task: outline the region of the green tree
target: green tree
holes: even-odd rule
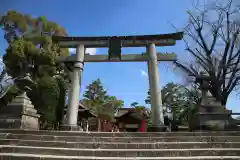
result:
[[[201,101],[201,93],[199,89],[198,89],[196,85],[192,85],[188,87],[183,87],[184,89],[182,100],[178,103],[182,105],[179,115],[178,115],[180,123],[184,123],[188,122],[189,118],[192,114],[195,114]]]
[[[68,88],[68,82],[67,84],[65,80],[62,76],[58,76],[57,78],[56,76],[56,80],[59,88],[59,94],[58,103],[56,109],[55,116],[56,114],[56,120],[54,126],[55,128],[59,128],[59,127],[61,124],[62,120],[64,116],[64,108],[66,104],[66,92]]]
[[[186,123],[188,120],[189,113],[190,114],[197,110],[197,106],[200,102],[200,93],[196,88],[190,87],[189,88],[179,84],[172,83],[168,83],[163,87],[161,91],[162,95],[162,101],[164,109],[164,115],[168,112],[172,113],[173,122],[174,121],[175,121],[179,123]],[[150,91],[148,91],[148,95],[145,101],[148,104],[150,104]]]
[[[62,84],[60,85],[60,79],[62,79],[61,83],[69,83],[68,72],[63,64],[58,64],[55,60],[57,56],[68,56],[68,50],[59,48],[58,44],[53,43],[51,39],[52,35],[67,36],[66,30],[55,23],[47,20],[47,18],[42,16],[37,18],[34,18],[29,15],[23,14],[16,11],[10,11],[0,17],[0,25],[2,26],[4,33],[4,37],[7,41],[9,45],[3,58],[4,63],[5,63],[8,75],[14,78],[24,75],[28,66],[33,64],[32,73],[32,78],[36,84],[30,87],[33,89],[28,94],[34,105],[42,115],[41,118],[44,124],[47,123],[55,125],[60,121],[58,116],[58,107],[63,105],[61,100],[65,99],[66,87],[62,87]],[[18,88],[17,84],[12,88]]]
[[[104,103],[108,98],[107,92],[104,88],[102,84],[100,79],[98,79],[94,81],[86,87],[86,90],[83,95],[84,99],[88,99],[92,101],[100,103]]]
[[[85,106],[89,107],[91,111],[97,115],[98,119],[98,130],[100,131],[101,126],[100,125],[100,120],[102,119],[110,121],[114,121],[114,115],[117,109],[123,107],[124,103],[122,100],[118,100],[115,96],[109,96],[103,86],[100,80],[101,79],[98,79],[94,81],[86,87],[86,90],[83,95],[83,102]]]
[[[142,110],[146,109],[146,107],[142,105],[138,105],[134,107],[137,109]]]
[[[135,107],[140,103],[136,102],[132,102],[130,105],[132,106],[130,107]]]
[[[37,80],[37,83],[36,88],[34,88],[31,98],[35,103],[35,107],[38,109],[42,116],[41,115],[41,119],[43,123],[42,127],[45,129],[52,128],[54,128],[54,126],[57,122],[56,112],[57,112],[58,101],[60,93],[60,90],[58,86],[58,82],[56,80],[49,76],[45,76]]]
[[[9,44],[13,41],[25,35],[33,36],[32,32],[33,33],[38,34],[44,33],[42,34],[53,35],[67,36],[67,33],[65,29],[54,22],[48,21],[46,17],[42,16],[38,17],[39,18],[34,18],[27,14],[23,14],[19,12],[12,10],[10,11],[9,11],[4,15],[0,17],[0,25],[2,26],[5,33],[4,38],[6,39]]]
[[[137,102],[133,102],[130,104],[132,108],[133,107],[136,109],[143,110],[147,108],[143,105],[139,105],[139,103]]]
[[[117,99],[117,97],[113,96],[108,96],[106,103],[110,105],[111,106],[112,106],[114,113],[120,108],[122,108],[124,105],[124,101],[122,100]]]

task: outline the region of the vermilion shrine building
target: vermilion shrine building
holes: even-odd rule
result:
[[[146,110],[142,110],[134,108],[120,108],[116,113],[114,117],[115,118],[115,122],[110,122],[103,119],[100,119],[101,124],[100,125],[100,130],[99,127],[97,115],[93,114],[88,108],[81,103],[79,103],[78,116],[78,125],[82,127],[85,131],[98,131],[107,132],[116,131],[116,129],[121,132],[126,132],[124,131],[131,132],[146,132],[147,128],[147,120],[149,117],[149,110],[145,109]],[[65,115],[67,110],[65,108]]]

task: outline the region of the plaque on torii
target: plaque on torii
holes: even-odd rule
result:
[[[108,41],[108,55],[109,55],[108,59],[111,60],[118,59],[116,60],[121,60],[121,56],[122,40],[118,37],[111,37]]]

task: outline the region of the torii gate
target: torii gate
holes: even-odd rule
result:
[[[151,105],[151,113],[152,125],[149,129],[149,131],[161,131],[165,130],[163,112],[161,95],[161,91],[159,81],[158,61],[174,61],[178,59],[174,53],[169,54],[157,53],[156,50],[156,46],[172,46],[176,44],[176,40],[181,40],[183,36],[183,32],[177,32],[177,33],[154,35],[132,36],[124,36],[112,37],[108,36],[104,37],[67,37],[53,36],[52,39],[54,42],[58,42],[59,46],[63,48],[76,48],[76,54],[66,57],[59,57],[59,61],[68,64],[72,64],[73,68],[72,71],[73,71],[71,79],[71,88],[69,96],[69,100],[67,114],[67,128],[71,130],[76,130],[77,126],[78,108],[80,94],[80,90],[82,74],[84,65],[84,62],[138,62],[147,61],[148,67],[149,83],[150,87]],[[140,54],[130,54],[126,55],[121,53],[121,47],[141,47],[146,46],[146,53]],[[85,54],[85,48],[109,48],[109,55],[89,55]]]

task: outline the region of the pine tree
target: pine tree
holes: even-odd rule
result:
[[[114,96],[109,96],[103,86],[100,80],[101,79],[98,79],[94,81],[86,87],[86,90],[83,96],[83,104],[91,110],[98,118],[98,129],[100,132],[100,119],[102,119],[110,121],[114,121],[114,115],[117,109],[123,106],[123,101],[119,100]]]

